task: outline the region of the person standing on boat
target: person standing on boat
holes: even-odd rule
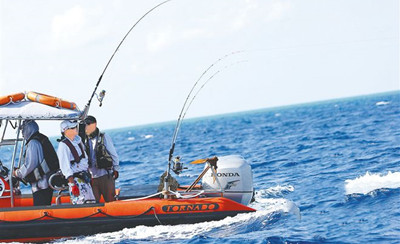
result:
[[[119,175],[118,171],[119,169],[119,159],[112,141],[110,137],[105,132],[100,132],[97,126],[96,118],[92,116],[88,116],[85,120],[86,125],[86,129],[85,131],[87,136],[85,142],[87,152],[89,156],[89,169],[92,175],[92,184],[93,192],[97,202],[99,202],[102,195],[106,203],[107,202],[115,201],[115,181]]]
[[[68,181],[69,188],[72,204],[92,203],[96,201],[90,183],[90,174],[88,171],[88,158],[81,139],[78,135],[77,126],[77,122],[68,120],[64,120],[60,125],[61,131],[64,137],[60,142],[57,152],[59,158],[61,171],[62,173]]]
[[[45,153],[51,153],[55,156],[55,160],[57,160],[54,149],[50,143],[47,144],[45,149],[42,145],[41,138],[49,139],[44,135],[39,132],[39,125],[33,120],[25,120],[22,124],[22,134],[26,142],[26,147],[23,159],[23,164],[20,168],[15,170],[13,174],[16,177],[30,183],[31,185],[34,206],[51,205],[53,190],[49,187],[48,180],[50,176],[50,172],[48,169],[44,174],[43,168],[48,168],[45,158]]]

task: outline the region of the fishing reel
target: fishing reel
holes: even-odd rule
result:
[[[175,159],[173,159],[174,164],[173,165],[172,171],[176,174],[178,175],[184,170],[182,169],[187,169],[187,167],[183,167],[183,163],[181,163],[181,161],[180,156],[176,156],[178,157],[175,157]]]
[[[104,90],[103,90],[98,94],[96,94],[97,100],[98,100],[100,104],[99,103],[100,108],[102,106],[102,102],[105,96],[106,91]]]
[[[0,161],[0,177],[3,177],[4,179],[8,179],[9,169],[2,164],[1,159]]]
[[[2,178],[6,181],[10,180],[9,179],[9,175],[10,171],[7,167],[3,165],[1,159],[0,162],[0,178]],[[11,175],[12,179],[13,191],[15,195],[20,195],[21,193],[21,192],[19,188],[19,181],[16,177],[12,176]]]

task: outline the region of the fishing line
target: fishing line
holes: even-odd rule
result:
[[[116,53],[119,49],[122,44],[130,33],[142,19],[146,16],[151,12],[160,6],[172,0],[167,0],[165,1],[164,1],[155,6],[148,11],[135,22],[135,23],[129,30],[123,38],[117,47],[108,61],[106,65],[97,82],[93,92],[87,104],[81,117],[81,119],[83,119],[87,116],[90,105],[93,98],[106,70],[113,59]]]

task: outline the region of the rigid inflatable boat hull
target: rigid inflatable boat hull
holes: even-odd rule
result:
[[[172,199],[154,199],[135,201],[118,201],[110,203],[100,204],[72,205],[67,206],[29,207],[2,209],[0,211],[0,241],[43,241],[65,237],[77,236],[116,231],[126,228],[131,228],[139,225],[152,226],[161,224],[166,225],[189,224],[214,220],[219,220],[229,216],[234,216],[240,213],[246,213],[256,211],[253,209],[228,199],[219,197],[219,198]]]

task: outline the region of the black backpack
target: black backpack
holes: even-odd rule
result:
[[[39,162],[39,166],[36,168],[25,177],[24,180],[31,183],[39,180],[43,177],[42,176],[49,173],[52,174],[56,172],[60,169],[59,162],[59,160],[53,146],[47,136],[44,135],[38,132],[35,132],[29,139],[26,144],[27,145],[32,140],[36,140],[41,144],[43,152],[44,158],[43,162]],[[24,157],[25,159],[25,154]]]
[[[113,161],[111,156],[106,149],[105,145],[104,144],[104,133],[99,133],[99,135],[97,141],[95,150],[96,152],[96,157],[97,167],[100,169],[111,169],[113,165]]]

